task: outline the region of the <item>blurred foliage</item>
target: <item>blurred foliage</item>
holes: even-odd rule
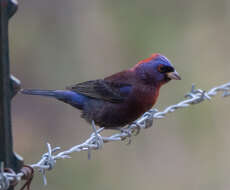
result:
[[[230,32],[230,0],[196,0],[192,1],[184,0],[92,0],[45,1],[27,0],[19,0],[19,10],[10,23],[11,68],[14,75],[21,79],[24,88],[63,89],[67,85],[82,81],[104,77],[132,66],[138,61],[149,56],[152,52],[159,52],[166,55],[172,62],[184,80],[178,82],[174,81],[163,87],[156,107],[161,109],[182,99],[184,94],[189,91],[192,83],[205,90],[230,80],[229,75],[230,66],[229,61],[230,38],[228,36]],[[229,110],[230,102],[228,98],[224,99],[217,97],[211,101],[170,114],[166,119],[155,122],[153,128],[146,130],[135,138],[129,147],[121,143],[111,143],[105,146],[102,151],[94,152],[90,161],[87,160],[87,153],[76,153],[71,160],[60,161],[52,172],[48,173],[48,189],[127,189],[143,189],[150,190],[181,189],[224,190],[230,187],[229,168],[230,148]],[[80,112],[67,105],[52,99],[18,95],[13,102],[13,118],[15,150],[24,157],[26,163],[35,163],[46,149],[45,144],[48,140],[52,145],[67,148],[83,141],[89,136],[91,129],[87,123],[80,118]],[[43,189],[41,178],[38,173],[32,185],[32,189]]]

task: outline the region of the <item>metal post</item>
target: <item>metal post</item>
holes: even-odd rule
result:
[[[22,165],[22,161],[19,157],[14,154],[13,149],[13,143],[11,125],[11,100],[13,92],[12,85],[13,81],[10,78],[9,50],[8,37],[8,23],[11,16],[16,12],[17,8],[17,2],[14,0],[0,0],[0,161],[3,161],[5,168],[12,168],[15,172],[19,171]],[[13,187],[9,188],[13,190]]]

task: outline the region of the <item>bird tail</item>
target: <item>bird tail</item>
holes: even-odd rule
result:
[[[22,94],[31,95],[38,95],[48,97],[52,97],[57,99],[61,101],[71,105],[79,109],[83,109],[84,102],[88,99],[84,96],[75,92],[67,90],[47,90],[29,89],[23,89],[20,91]]]
[[[57,91],[53,90],[45,90],[31,89],[22,89],[20,92],[23,94],[31,95],[35,95],[46,96],[57,97]]]

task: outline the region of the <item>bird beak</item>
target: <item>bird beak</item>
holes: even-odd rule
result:
[[[166,74],[168,78],[176,80],[181,80],[181,78],[177,72],[175,70],[174,72],[170,72]]]

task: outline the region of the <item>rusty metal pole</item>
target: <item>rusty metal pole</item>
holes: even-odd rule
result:
[[[17,9],[17,4],[16,0],[0,0],[0,162],[4,162],[5,168],[12,168],[15,172],[19,171],[22,165],[22,161],[13,151],[13,142],[11,126],[11,99],[14,93],[12,88],[14,84],[10,77],[9,51],[8,34],[8,27],[9,19],[13,16]],[[13,187],[9,188],[13,190]]]

